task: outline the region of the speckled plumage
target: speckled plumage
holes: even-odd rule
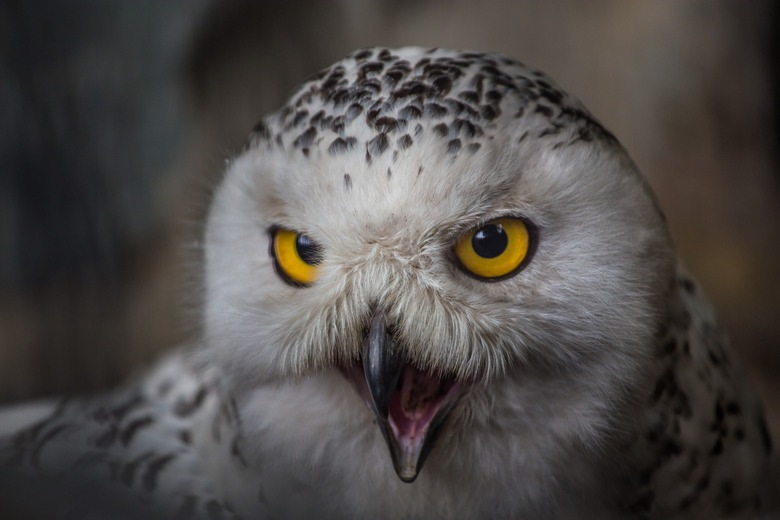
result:
[[[410,48],[361,50],[307,81],[283,108],[256,126],[243,152],[232,161],[215,194],[205,231],[203,337],[192,354],[176,354],[139,383],[100,399],[66,402],[2,443],[6,474],[32,478],[25,490],[49,486],[65,471],[74,488],[104,489],[112,501],[80,504],[101,511],[118,503],[158,514],[213,518],[771,518],[777,499],[772,445],[759,404],[742,375],[704,297],[675,258],[662,215],[649,188],[615,138],[575,100],[542,74],[505,57],[479,53]],[[453,380],[458,389],[419,474],[399,481],[380,427],[383,417],[372,385],[367,395],[361,369],[378,322],[410,373],[442,389]],[[467,274],[454,258],[453,246],[466,231],[503,217],[521,218],[534,224],[534,250],[519,270],[494,282]],[[276,274],[267,234],[278,227],[306,233],[323,253],[318,278],[309,287],[292,286]],[[421,383],[398,382],[395,393],[424,389]]]

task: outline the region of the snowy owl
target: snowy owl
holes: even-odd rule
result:
[[[486,53],[415,48],[358,50],[303,84],[282,109],[260,121],[216,188],[204,229],[202,268],[202,335],[197,344],[164,360],[146,377],[107,396],[11,409],[1,416],[9,433],[0,447],[8,508],[79,518],[87,515],[278,519],[770,518],[776,493],[773,447],[758,401],[747,384],[702,293],[676,260],[664,218],[650,189],[615,137],[576,100],[543,74],[506,57]]]

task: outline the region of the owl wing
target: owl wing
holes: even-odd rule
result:
[[[634,460],[641,460],[635,484],[638,492],[629,508],[636,513],[669,518],[719,518],[757,514],[770,508],[777,491],[770,489],[773,470],[768,462],[775,456],[761,406],[743,374],[711,307],[695,282],[682,266],[678,266],[670,303],[667,327],[658,335],[656,368],[644,416],[640,418],[639,434],[632,447]]]
[[[6,432],[21,424],[18,430],[0,438],[0,496],[0,505],[12,512],[39,515],[46,518],[82,518],[87,517],[132,518],[171,518],[179,514],[186,518],[232,518],[232,514],[219,499],[204,469],[203,445],[198,437],[213,436],[210,412],[217,404],[216,392],[191,370],[185,357],[177,354],[163,362],[144,380],[114,393],[94,399],[69,399],[1,412],[0,419]]]

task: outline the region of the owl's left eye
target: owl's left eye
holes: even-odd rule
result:
[[[277,271],[284,280],[295,286],[307,286],[316,280],[318,273],[318,266],[322,260],[321,248],[306,235],[298,232],[282,228],[271,229],[272,242],[271,253],[275,261]]]
[[[466,271],[480,278],[491,280],[503,279],[521,270],[529,261],[534,251],[536,234],[535,229],[530,222],[517,218],[502,218],[487,223],[468,232],[458,240],[455,249],[455,254],[461,265]]]

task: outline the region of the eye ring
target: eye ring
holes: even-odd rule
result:
[[[280,227],[272,227],[269,231],[270,238],[269,249],[269,254],[274,260],[274,266],[277,273],[284,281],[295,287],[305,287],[310,285],[318,278],[318,267],[322,261],[322,248],[317,244],[306,234]]]
[[[535,252],[538,239],[538,231],[535,225],[526,219],[517,217],[502,217],[477,226],[460,237],[455,246],[454,253],[459,265],[464,272],[482,281],[500,281],[513,276],[526,267]]]

